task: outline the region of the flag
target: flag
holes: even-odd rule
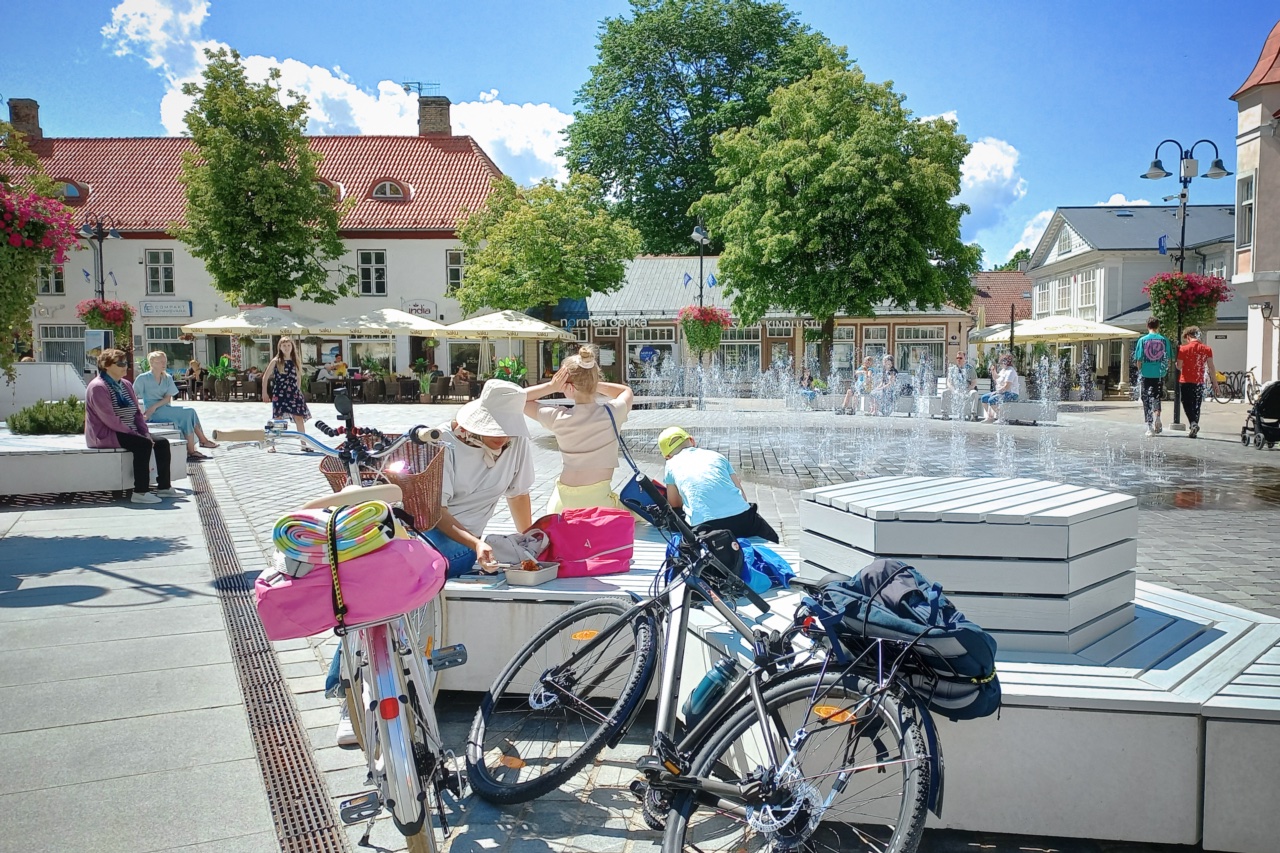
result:
[[[1158,248],[1159,254],[1163,255],[1167,254],[1167,235],[1162,235],[1158,240]]]
[[[686,272],[683,279],[683,286],[687,287],[693,279],[691,275]]]
[[[714,275],[715,274],[708,274],[707,279],[707,286],[712,288],[716,286],[718,282]]]
[[[83,273],[86,281],[91,283],[91,278],[90,274],[88,270],[82,268]]]

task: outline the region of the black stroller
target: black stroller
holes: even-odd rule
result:
[[[1243,446],[1248,446],[1251,440],[1256,448],[1260,449],[1265,445],[1271,449],[1280,438],[1280,381],[1273,380],[1262,387],[1252,407],[1247,415],[1245,423],[1241,431],[1241,441]]]

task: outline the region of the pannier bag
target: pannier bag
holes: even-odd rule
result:
[[[394,539],[378,550],[350,560],[339,558],[338,576],[345,613],[341,621],[334,605],[332,576],[327,567],[296,578],[277,572],[266,572],[255,581],[255,598],[258,612],[270,641],[308,637],[336,627],[343,621],[353,624],[384,619],[421,607],[438,594],[446,579],[447,560],[422,539]]]
[[[298,509],[285,514],[278,519],[273,530],[273,540],[277,550],[283,554],[293,569],[289,574],[305,574],[305,566],[300,567],[295,564],[329,565],[327,530],[330,520],[334,521],[339,561],[345,561],[373,552],[391,542],[397,535],[397,527],[391,507],[383,501],[368,501],[334,509]]]
[[[1000,707],[1001,691],[995,669],[996,641],[990,634],[964,616],[946,596],[941,586],[928,580],[914,568],[894,559],[882,559],[874,561],[852,578],[824,584],[821,599],[811,608],[826,625],[832,626],[841,643],[856,655],[866,648],[869,640],[884,639],[911,644],[918,657],[906,656],[902,670],[932,710],[953,720],[975,719],[992,714]]]
[[[568,509],[558,514],[547,515],[535,521],[533,527],[545,531],[551,542],[539,559],[560,563],[558,578],[589,577],[629,572],[634,549],[635,521],[630,511],[610,508],[593,507]]]

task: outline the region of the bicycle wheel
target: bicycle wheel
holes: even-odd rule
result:
[[[600,751],[607,740],[620,730],[637,703],[642,700],[653,671],[655,626],[649,613],[640,613],[566,670],[560,666],[582,645],[616,623],[628,608],[626,603],[611,599],[582,603],[560,616],[522,648],[493,683],[477,711],[467,744],[467,770],[473,790],[484,799],[503,805],[530,801],[560,786]]]
[[[1215,402],[1223,404],[1227,403],[1232,397],[1230,390],[1228,386],[1228,381],[1224,379],[1223,381],[1215,383],[1211,383],[1209,390],[1210,395]]]
[[[407,837],[419,834],[425,828],[431,830],[425,797],[417,764],[418,751],[415,747],[415,719],[409,699],[410,688],[394,644],[392,632],[387,625],[375,625],[364,630],[369,645],[369,659],[366,665],[372,688],[370,705],[365,712],[374,718],[377,757],[381,758],[379,786],[383,793],[385,807],[390,811],[397,829]]]
[[[1257,396],[1259,391],[1259,387],[1257,383],[1251,375],[1247,375],[1245,381],[1245,394],[1248,404],[1252,406],[1256,403]]]
[[[767,719],[762,723],[751,704],[744,705],[699,751],[690,766],[694,775],[733,782],[771,776],[777,787],[765,804],[750,807],[743,801],[712,800],[707,794],[680,796],[668,816],[663,851],[720,851],[787,850],[894,853],[913,853],[919,844],[924,824],[930,772],[924,735],[911,712],[888,691],[877,691],[874,683],[858,677],[810,673],[789,678],[765,692]],[[775,742],[779,766],[771,768],[765,739]],[[794,742],[802,727],[806,736]]]

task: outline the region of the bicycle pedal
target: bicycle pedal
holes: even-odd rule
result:
[[[339,803],[340,817],[344,824],[349,825],[372,819],[381,812],[382,802],[379,794],[376,790]]]
[[[440,671],[462,665],[467,662],[467,651],[463,643],[439,648],[432,651],[428,659],[428,665],[435,671]]]

